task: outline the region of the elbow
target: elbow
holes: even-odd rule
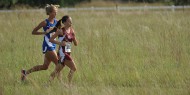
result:
[[[32,31],[32,35],[35,35],[34,31],[33,33]]]
[[[32,31],[32,35],[36,35],[35,31]]]
[[[78,46],[78,42],[75,42],[74,45],[77,46]]]
[[[49,41],[50,42],[52,43],[53,41],[54,40],[50,38]]]
[[[55,43],[55,41],[52,37],[51,39],[50,37],[49,42],[54,43]]]

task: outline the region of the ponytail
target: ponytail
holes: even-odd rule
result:
[[[63,19],[60,19],[55,26],[55,27],[60,28],[61,28],[61,20]]]
[[[59,30],[61,27],[61,19],[60,19],[55,26],[51,31],[52,32],[56,32],[58,28]]]
[[[53,32],[58,31],[56,30],[61,28],[61,23],[67,22],[66,21],[69,17],[70,16],[66,15],[62,17],[63,18],[59,20],[55,26],[52,31]]]

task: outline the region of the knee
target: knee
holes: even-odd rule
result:
[[[48,66],[42,66],[44,67],[41,69],[46,70],[48,69]]]
[[[75,67],[71,69],[73,72],[74,72],[78,69]]]

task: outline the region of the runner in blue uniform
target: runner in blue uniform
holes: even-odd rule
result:
[[[56,21],[55,17],[57,13],[58,5],[48,5],[44,8],[46,9],[46,13],[49,17],[40,23],[39,24],[39,25],[34,28],[32,32],[33,35],[44,35],[44,39],[42,47],[44,55],[44,63],[41,65],[37,65],[33,67],[30,69],[26,70],[22,70],[21,73],[21,79],[22,81],[26,79],[26,75],[30,74],[31,73],[36,71],[47,70],[51,62],[53,62],[56,66],[58,63],[58,58],[57,54],[55,50],[56,46],[54,43],[49,42],[50,37],[54,34],[56,30],[52,32],[53,26],[54,28],[57,23],[57,19]],[[42,27],[44,31],[45,32],[39,32],[38,29],[39,31]],[[62,78],[60,76],[60,72],[58,75],[58,79]]]

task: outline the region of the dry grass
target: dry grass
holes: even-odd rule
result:
[[[43,60],[43,56],[41,52],[41,47],[43,36],[35,36],[31,35],[32,29],[41,21],[46,17],[45,13],[34,13],[30,12],[24,13],[0,13],[1,28],[0,37],[0,66],[0,84],[3,89],[4,95],[81,95],[159,95],[189,95],[190,71],[189,57],[190,51],[189,43],[190,37],[189,28],[190,24],[189,17],[190,13],[186,11],[187,12],[177,12],[173,13],[169,12],[143,13],[134,14],[125,12],[118,13],[114,12],[85,12],[81,13],[77,12],[71,12],[67,13],[73,18],[73,26],[75,29],[77,37],[79,41],[79,46],[73,47],[73,51],[72,55],[77,65],[78,69],[74,76],[73,85],[71,88],[67,88],[56,80],[48,87],[43,86],[48,80],[49,75],[54,68],[53,63],[48,70],[34,73],[28,76],[28,81],[23,83],[20,82],[20,71],[22,67],[27,69],[38,64],[42,64]],[[62,71],[64,83],[67,83],[67,78],[68,68],[66,68]],[[57,17],[59,19],[64,14],[60,13]]]

